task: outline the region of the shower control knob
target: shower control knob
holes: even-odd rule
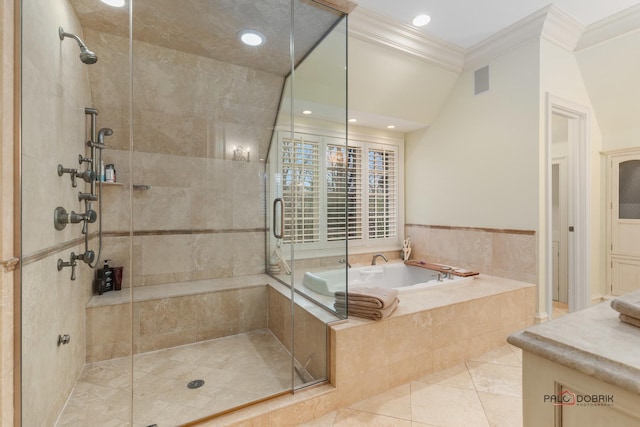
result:
[[[95,253],[93,250],[89,250],[85,252],[86,253],[76,255],[72,253],[74,256],[75,260],[81,260],[87,264],[91,264],[95,259]]]
[[[85,157],[81,154],[78,156],[78,162],[79,164],[86,163],[91,163],[93,159]]]
[[[72,268],[70,280],[74,281],[76,279],[75,268],[77,263],[76,262],[77,257],[76,256],[74,252],[70,252],[70,258],[69,262],[65,262],[61,259],[58,259],[57,264],[57,270],[60,271],[64,268],[66,267],[70,267]]]
[[[95,179],[95,173],[92,169],[88,169],[82,173],[76,172],[76,177],[81,178],[86,182],[89,183],[93,182]]]
[[[58,340],[57,342],[58,346],[68,344],[70,341],[70,335],[66,334],[62,335],[58,335]]]
[[[72,187],[77,187],[76,176],[78,176],[78,171],[77,169],[69,168],[64,168],[60,163],[57,168],[58,177],[59,176],[63,176],[63,174],[68,173],[70,174],[72,183]]]

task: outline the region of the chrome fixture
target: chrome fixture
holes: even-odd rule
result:
[[[77,260],[76,256],[74,252],[70,252],[70,257],[68,262],[63,261],[62,259],[58,259],[57,264],[57,270],[60,271],[64,268],[66,267],[70,267],[72,268],[70,280],[74,281],[76,279],[75,268],[77,264],[76,261]]]
[[[375,254],[372,259],[371,266],[376,265],[377,258],[379,257],[383,258],[385,262],[388,262],[388,259],[382,254]]]
[[[86,201],[96,201],[98,200],[98,196],[94,194],[90,193],[86,193],[80,192],[78,194],[78,200],[81,201],[85,200]]]
[[[345,259],[341,259],[337,261],[339,262],[338,263],[344,264],[346,263],[349,269],[350,268],[352,267],[350,263]]]
[[[97,214],[93,209],[89,209],[84,213],[77,213],[72,210],[69,214],[64,207],[57,207],[54,211],[54,226],[57,230],[61,230],[65,228],[67,223],[79,223],[84,221],[83,230],[83,234],[86,234],[87,232],[86,228],[88,223],[94,223],[97,219]]]
[[[98,59],[96,54],[92,51],[88,49],[86,45],[77,35],[65,32],[63,28],[59,26],[59,36],[60,40],[64,40],[65,37],[69,37],[75,39],[79,46],[81,51],[79,56],[82,62],[86,64],[92,64],[96,63]]]
[[[87,145],[95,150],[96,148],[101,150],[106,148],[106,146],[104,142],[104,137],[106,136],[110,136],[113,134],[113,130],[109,128],[101,128],[98,133],[97,137],[97,141],[91,140],[87,142]]]
[[[150,185],[142,184],[133,184],[133,190],[142,190],[146,191],[151,189]]]
[[[66,334],[62,335],[58,335],[58,339],[57,344],[59,346],[68,344],[70,341],[70,335]]]
[[[71,179],[72,183],[72,187],[77,187],[76,178],[82,178],[85,182],[90,183],[95,179],[95,173],[90,169],[80,173],[77,169],[73,168],[65,168],[59,163],[57,170],[58,176],[62,176],[66,173],[70,174]]]
[[[453,270],[451,267],[447,266],[440,266],[441,273],[444,279],[453,279]]]
[[[75,258],[77,260],[81,260],[87,264],[91,264],[95,259],[95,252],[91,250],[89,250],[82,254],[76,255],[72,252],[72,254]]]

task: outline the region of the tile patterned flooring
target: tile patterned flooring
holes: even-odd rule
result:
[[[157,423],[158,427],[174,426],[208,415],[221,408],[233,406],[284,390],[290,380],[289,354],[267,329],[231,337],[135,356],[133,375],[134,427],[142,427]],[[369,427],[490,426],[522,426],[521,369],[522,351],[508,344],[467,362],[416,380],[306,423],[304,427]],[[130,390],[130,359],[123,358],[86,365],[57,426],[128,426]],[[205,386],[196,390],[187,389],[186,384],[194,378],[205,379]]]
[[[336,411],[302,425],[306,427],[429,427],[435,426],[450,427],[458,426],[469,427],[493,426],[498,427],[522,426],[522,351],[510,345],[506,345],[467,362],[416,380],[346,408]]]
[[[134,427],[142,427],[156,424],[160,427],[174,426],[184,423],[279,392],[288,390],[291,379],[290,354],[269,330],[263,329],[233,336],[170,349],[136,355],[133,359],[133,397],[129,387],[131,379],[131,362],[129,358],[114,359],[86,365],[56,426],[129,426],[130,411],[129,400],[133,398]],[[195,379],[205,380],[205,385],[197,389],[188,389],[186,384]]]

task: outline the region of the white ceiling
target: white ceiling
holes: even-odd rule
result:
[[[586,26],[628,8],[640,3],[640,0],[471,0],[358,0],[358,7],[365,8],[410,25],[412,20],[417,14],[429,14],[433,20],[421,30],[440,39],[464,48],[468,48],[514,23],[552,3],[560,9],[574,18],[582,25]]]

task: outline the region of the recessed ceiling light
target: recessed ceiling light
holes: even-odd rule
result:
[[[264,35],[258,31],[252,29],[242,30],[242,31],[238,33],[240,40],[245,44],[251,46],[259,46],[264,43],[266,39]]]
[[[310,110],[304,110],[303,109],[302,114],[307,115],[311,115],[312,113],[312,111]]]
[[[431,16],[424,14],[416,16],[413,20],[413,25],[419,27],[427,25],[431,20]]]
[[[357,119],[353,118],[352,118],[348,120],[350,123],[356,123],[357,121]]]
[[[394,125],[389,125],[388,124],[387,129],[395,129],[396,126]]]
[[[100,0],[105,4],[114,7],[123,7],[125,4],[125,0]]]

